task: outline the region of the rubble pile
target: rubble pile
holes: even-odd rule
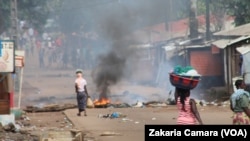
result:
[[[228,101],[217,101],[217,100],[210,102],[208,102],[204,100],[199,100],[201,101],[197,100],[196,99],[196,103],[201,106],[221,106],[225,107],[230,105],[230,102]]]
[[[50,126],[46,126],[51,123],[48,122],[50,121],[43,121],[39,118],[35,118],[35,119],[31,117],[32,119],[29,118],[33,113],[29,113],[32,114],[30,115],[26,112],[22,111],[20,116],[16,114],[17,112],[13,114],[7,115],[0,117],[3,120],[0,120],[0,140],[3,141],[40,141],[44,139],[50,139],[53,134],[53,139],[58,138],[67,138],[65,137],[75,139],[75,141],[79,141],[83,139],[77,139],[79,138],[83,138],[82,134],[79,130],[73,129],[73,124],[66,117],[61,119],[58,119],[54,121],[52,120],[54,123]],[[11,120],[9,118],[10,116]]]
[[[31,127],[29,120],[29,118],[23,115],[21,118],[14,123],[10,122],[10,123],[3,125],[4,124],[0,123],[0,138],[1,140],[16,141],[20,140],[25,141],[25,140],[30,141],[39,141],[39,136],[34,134],[30,134],[32,133],[30,132],[34,130],[34,127]]]

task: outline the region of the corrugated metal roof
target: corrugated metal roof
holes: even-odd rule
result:
[[[166,58],[169,59],[176,55],[176,52],[175,52],[177,48],[176,46],[163,46],[165,47],[161,47],[165,50]]]
[[[231,40],[233,39],[224,39],[218,40],[213,42],[212,44],[217,46],[218,48],[222,49],[226,48],[226,47],[234,44],[247,39],[250,39],[250,38],[249,34],[248,36],[242,36],[238,38]]]
[[[230,43],[230,40],[228,39],[222,39],[220,40],[214,41],[212,44],[216,46],[221,49],[223,49],[227,47],[228,43]]]
[[[242,36],[231,41],[228,45],[228,46],[239,42],[250,38],[249,34],[248,36]]]
[[[149,48],[154,47],[150,44],[140,44],[138,45],[131,45],[128,47],[133,48]]]
[[[250,45],[246,46],[244,46],[236,48],[237,51],[243,55],[249,52],[250,52]]]
[[[210,46],[206,45],[191,45],[189,46],[185,46],[186,49],[191,48],[205,48]]]
[[[163,46],[162,49],[163,47],[165,51],[169,51],[176,50],[178,48],[175,46]]]
[[[238,26],[234,28],[229,30],[225,30],[218,32],[214,33],[214,35],[218,35],[231,36],[239,36],[250,35],[250,23],[246,24],[243,25],[239,26]]]

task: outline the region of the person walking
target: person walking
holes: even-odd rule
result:
[[[198,120],[198,123],[202,125],[203,123],[199,113],[197,109],[196,103],[194,99],[190,98],[190,90],[188,89],[176,88],[175,91],[175,99],[177,107],[179,111],[179,113],[177,119],[177,124],[180,125],[196,125]]]
[[[83,77],[83,71],[79,69],[77,69],[76,72],[75,87],[75,91],[77,95],[78,112],[77,115],[80,116],[81,116],[81,112],[85,111],[84,112],[84,116],[87,116],[86,107],[88,94],[87,87],[87,82]]]
[[[44,68],[45,66],[44,61],[45,55],[44,57],[45,53],[45,49],[43,47],[39,49],[39,66],[40,68]]]
[[[246,86],[243,80],[236,80],[235,85],[235,86],[237,90],[231,95],[230,100],[230,107],[233,112],[234,112],[233,119],[233,124],[236,125],[240,125],[244,124],[249,125],[250,123],[250,111],[249,106],[250,100],[250,96],[249,92],[245,91]]]

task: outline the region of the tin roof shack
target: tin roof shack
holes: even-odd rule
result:
[[[228,89],[228,93],[232,93],[234,89],[233,82],[234,84],[235,79],[242,76],[241,71],[242,61],[242,55],[235,48],[240,47],[249,44],[250,34],[250,24],[244,24],[246,25],[239,26],[234,28],[230,30],[221,31],[216,33],[214,33],[214,38],[219,40],[213,41],[212,45],[217,47],[223,52],[224,56],[223,55],[224,65],[224,77],[225,85]]]
[[[157,75],[156,84],[160,85],[164,80],[165,82],[168,77],[168,72],[172,69],[177,65],[185,66],[189,65],[194,67],[202,76],[201,83],[200,82],[198,88],[205,89],[209,89],[212,87],[222,87],[224,86],[223,63],[223,52],[222,52],[217,48],[213,46],[212,47],[210,42],[206,42],[204,37],[200,36],[200,37],[188,40],[183,39],[185,38],[180,38],[173,40],[170,41],[162,46],[160,47],[165,50],[163,51],[162,56]]]
[[[185,46],[185,51],[187,55],[186,59],[187,65],[189,65],[195,68],[198,72],[198,73],[202,75],[202,77],[201,82],[200,82],[198,87],[206,89],[208,89],[212,87],[220,87],[224,85],[223,78],[224,78],[223,73],[223,60],[222,56],[223,52],[222,52],[217,49],[213,47],[209,44],[205,44],[203,45],[195,45]]]
[[[243,78],[247,86],[247,91],[249,91],[250,93],[250,64],[249,66],[250,62],[250,44],[248,44],[248,45],[240,47],[239,47],[236,49],[242,56],[243,61],[242,64],[241,68],[242,72]]]

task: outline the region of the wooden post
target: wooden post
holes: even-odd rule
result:
[[[21,108],[21,104],[22,92],[23,76],[24,68],[24,62],[25,52],[22,50],[16,50],[15,53],[16,57],[15,55],[15,64],[16,68],[20,68],[20,72],[19,79],[20,80],[19,83],[19,89],[18,104],[18,108]]]
[[[16,50],[18,47],[18,26],[17,9],[17,0],[11,0],[10,2],[11,12],[10,10],[11,18],[11,26],[12,24],[11,33],[11,37],[12,35],[11,39],[14,40],[15,48]],[[12,99],[10,100],[13,100],[12,102],[14,103],[14,92],[15,92],[14,85],[16,79],[12,79],[12,73],[9,73],[8,76],[8,85],[11,91],[9,92],[12,96]],[[18,72],[14,72],[17,74],[18,76]]]
[[[21,107],[21,103],[22,91],[22,87],[23,77],[23,73],[24,69],[22,66],[21,70],[20,77],[19,90],[19,92],[18,105],[19,110]]]
[[[210,0],[205,0],[206,12],[206,39],[208,42],[211,38],[210,31],[210,5],[209,7],[210,3]]]
[[[235,64],[236,62],[235,57],[236,59],[235,52],[234,46],[231,47],[231,51],[232,59],[231,57],[232,61],[232,67],[231,65],[232,69],[231,67],[232,73],[232,77],[236,77],[237,75],[236,74],[235,67],[236,69]]]

